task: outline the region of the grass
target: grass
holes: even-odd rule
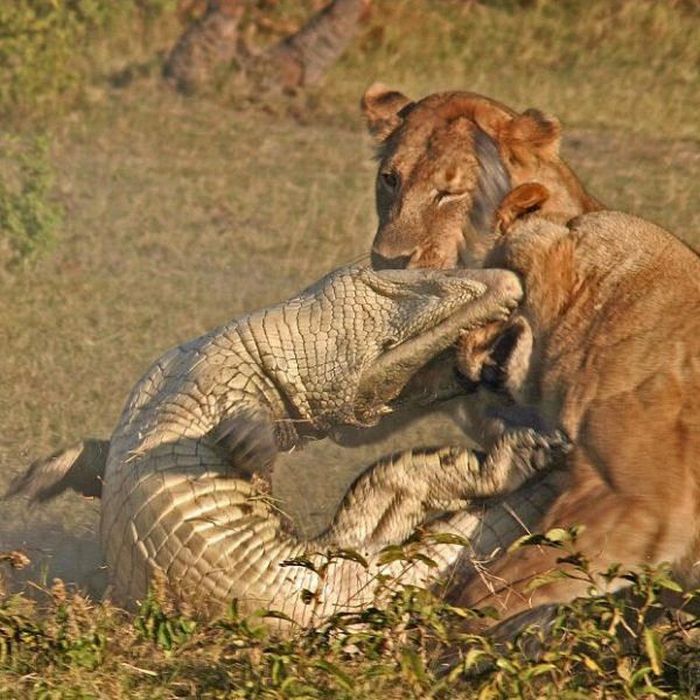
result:
[[[0,153],[3,160],[2,175],[0,181],[0,264],[15,265],[28,261],[51,245],[54,232],[61,220],[61,209],[49,201],[53,185],[51,177],[52,171],[47,155],[47,144],[39,138],[23,143],[7,138],[0,145]]]
[[[243,619],[234,605],[221,617],[203,620],[176,606],[160,583],[133,616],[104,603],[94,604],[58,581],[44,591],[43,607],[19,595],[0,604],[0,697],[83,698],[103,697],[116,698],[501,698],[695,698],[700,691],[699,620],[670,614],[657,621],[662,608],[659,598],[664,589],[676,588],[664,569],[628,574],[610,571],[611,582],[622,575],[639,602],[634,609],[623,598],[607,595],[581,600],[555,612],[547,635],[534,629],[501,646],[463,630],[473,613],[452,607],[424,589],[388,583],[394,593],[380,606],[353,613],[338,613],[316,628],[283,636],[269,632],[262,612]],[[580,566],[576,575],[588,577],[585,566]],[[657,624],[649,626],[649,615],[656,615]]]
[[[557,114],[565,124],[564,151],[591,191],[611,206],[650,217],[700,247],[700,121],[700,16],[693,2],[589,2],[559,1],[466,3],[448,0],[419,3],[380,1],[353,50],[332,71],[325,86],[287,102],[249,101],[232,89],[190,100],[172,94],[159,83],[154,56],[178,33],[174,21],[158,27],[152,44],[121,29],[109,42],[98,36],[81,48],[79,89],[40,100],[34,112],[8,110],[7,126],[21,139],[47,133],[55,186],[47,201],[64,212],[52,249],[26,267],[0,271],[0,374],[3,378],[0,400],[0,489],[31,460],[86,434],[109,434],[128,391],[142,371],[166,348],[243,312],[282,299],[336,265],[365,256],[374,230],[373,193],[374,165],[357,107],[361,91],[377,77],[415,97],[445,87],[481,91],[518,108],[535,106]],[[0,550],[25,545],[35,563],[29,577],[38,580],[60,575],[98,589],[102,585],[96,541],[97,507],[68,495],[47,508],[29,512],[23,503],[4,503]],[[208,657],[209,627],[184,652],[158,658],[145,674],[120,665],[120,646],[112,647],[105,672],[120,668],[130,680],[125,693],[187,694],[187,683],[209,663],[227,678],[228,641],[221,637]],[[322,460],[315,471],[307,462],[278,486],[291,495],[314,488],[326,515],[351,474],[349,467],[330,478]],[[47,661],[48,695],[63,683],[66,696],[110,695],[107,685],[90,687],[82,667]],[[144,67],[125,88],[114,88],[113,75],[134,65]],[[134,625],[106,611],[112,640]],[[11,689],[23,672],[0,673],[0,696]],[[151,648],[142,640],[123,662],[134,666]],[[33,677],[21,685],[23,694],[39,693],[43,681]],[[42,653],[26,650],[26,670]],[[295,3],[280,2],[275,11],[282,15]]]

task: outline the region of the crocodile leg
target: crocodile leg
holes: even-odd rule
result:
[[[489,499],[510,494],[539,472],[555,466],[558,458],[568,450],[568,440],[559,433],[543,435],[531,429],[520,429],[505,433],[488,453],[461,447],[446,447],[435,449],[409,450],[391,455],[370,466],[351,486],[324,538],[340,546],[373,549],[391,544],[400,543],[415,533],[416,528],[439,515],[470,509],[475,499]]]

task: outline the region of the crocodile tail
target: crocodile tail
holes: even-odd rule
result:
[[[25,472],[12,480],[4,497],[25,496],[32,502],[44,502],[54,498],[69,488],[85,496],[100,498],[110,441],[91,437],[55,453],[48,457],[34,461]]]

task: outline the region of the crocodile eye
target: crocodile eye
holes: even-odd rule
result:
[[[382,344],[382,352],[387,352],[391,350],[400,344],[399,338],[395,337],[391,337],[384,340]]]
[[[400,183],[400,179],[399,174],[392,170],[393,171],[384,171],[380,172],[379,177],[380,183],[385,189],[391,193],[394,193],[399,187]]]

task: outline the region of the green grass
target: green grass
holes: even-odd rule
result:
[[[53,235],[61,220],[61,209],[50,200],[53,187],[52,168],[48,158],[46,140],[39,138],[32,139],[28,142],[7,137],[0,142],[0,157],[3,162],[0,173],[0,265],[4,264],[10,267],[26,262],[50,246],[53,241]]]
[[[314,629],[298,630],[284,636],[269,631],[264,610],[245,619],[237,614],[235,603],[222,617],[204,620],[177,606],[159,583],[134,616],[104,603],[94,604],[57,582],[44,591],[42,607],[20,596],[0,602],[0,697],[81,698],[226,698],[533,698],[695,698],[700,690],[700,619],[664,613],[659,598],[664,590],[677,588],[664,569],[631,575],[610,571],[610,582],[622,575],[639,603],[634,608],[622,598],[603,594],[556,610],[547,633],[531,628],[510,642],[498,645],[465,630],[475,613],[452,607],[424,589],[384,583],[393,593],[380,605],[358,612],[340,612]],[[575,575],[589,577],[585,565]]]
[[[380,0],[352,51],[332,71],[325,86],[289,101],[249,102],[232,87],[200,98],[182,99],[160,84],[157,55],[177,36],[177,23],[167,19],[144,34],[128,17],[96,30],[75,49],[71,70],[76,79],[66,93],[42,86],[0,107],[13,134],[25,140],[47,132],[54,188],[42,194],[44,204],[63,210],[63,223],[53,231],[54,245],[25,268],[0,268],[0,377],[0,489],[30,461],[81,436],[109,434],[132,383],[168,347],[243,312],[282,299],[334,266],[366,255],[374,230],[373,191],[374,164],[357,105],[364,87],[377,78],[416,97],[440,89],[462,88],[484,92],[520,109],[535,106],[558,115],[565,124],[564,151],[591,191],[612,207],[629,210],[655,220],[700,247],[700,120],[700,13],[692,2],[587,2],[559,1],[466,3],[448,0],[420,3]],[[97,506],[68,495],[47,508],[28,511],[23,503],[3,503],[0,550],[25,544],[36,565],[30,574],[35,580],[59,575],[101,588],[96,538]],[[172,656],[153,656],[153,675],[126,668],[151,655],[150,642],[110,647],[105,674],[121,668],[133,694],[187,695],[188,684],[212,662],[212,677],[229,679],[227,641],[223,632],[196,631],[197,643]],[[91,687],[82,668],[41,658],[42,652],[26,650],[24,671],[0,671],[0,697],[28,673],[20,688],[29,695],[43,685],[67,688]],[[300,466],[278,486],[297,496],[314,488],[326,514],[342,489],[320,464]],[[110,617],[111,639],[131,639],[133,621]],[[112,76],[130,66],[141,67],[125,89],[115,88]],[[12,177],[16,165],[0,158],[0,183]],[[83,693],[110,696],[107,678]],[[291,9],[300,17],[296,3],[280,2],[275,10],[283,18]],[[48,681],[27,669],[39,659]],[[392,656],[387,667],[401,675],[401,660]],[[389,679],[375,691],[388,696]]]

